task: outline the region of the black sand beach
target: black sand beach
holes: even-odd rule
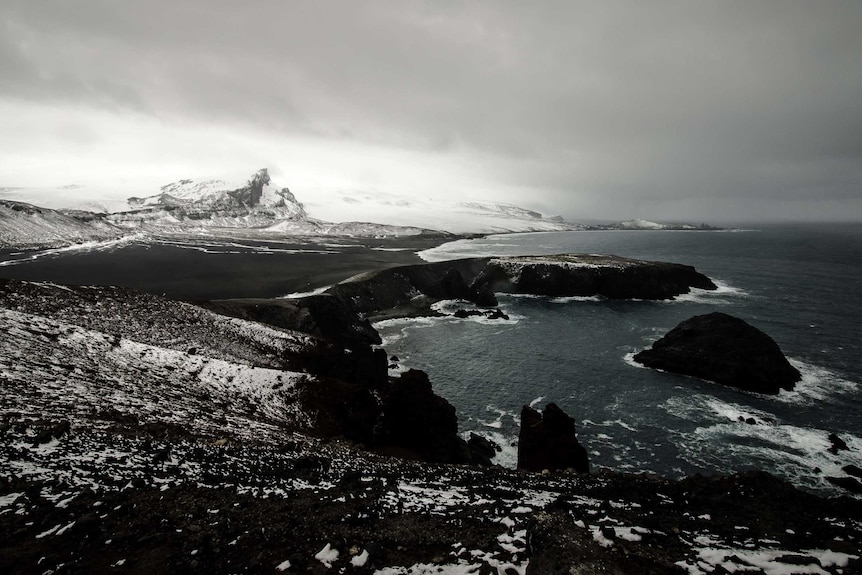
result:
[[[105,249],[32,251],[11,257],[9,252],[0,254],[0,259],[21,259],[20,264],[0,266],[0,278],[84,285],[118,285],[142,290],[176,299],[273,298],[296,292],[304,292],[334,284],[359,273],[421,262],[417,252],[458,238],[445,234],[422,234],[415,236],[384,238],[291,238],[280,242],[204,237],[181,239],[137,241]]]

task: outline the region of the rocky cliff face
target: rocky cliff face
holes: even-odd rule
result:
[[[552,471],[571,469],[580,473],[589,473],[589,460],[586,450],[577,439],[574,419],[565,413],[555,403],[549,403],[541,413],[527,405],[523,406],[521,414],[521,426],[518,444],[518,469],[539,472],[546,470]]]
[[[691,288],[713,290],[717,288],[711,280],[690,266],[672,263],[629,259],[610,255],[562,254],[555,256],[492,258],[481,277],[473,281],[478,284],[486,284],[496,292],[525,293],[557,297],[576,296],[602,296],[613,299],[667,299],[689,292]]]
[[[495,292],[520,293],[551,296],[601,296],[612,298],[666,299],[689,292],[693,288],[712,290],[717,288],[711,280],[691,267],[672,263],[634,260],[612,256],[562,254],[557,256],[537,257],[476,258],[397,267],[354,277],[330,288],[326,293],[339,298],[360,316],[383,317],[427,312],[429,304],[444,299],[465,299],[482,306],[497,306]]]

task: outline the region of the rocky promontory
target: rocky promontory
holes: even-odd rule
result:
[[[440,262],[399,266],[354,276],[331,287],[323,293],[293,300],[226,300],[198,303],[217,312],[308,333],[350,345],[379,344],[379,337],[368,322],[395,317],[434,315],[430,305],[440,300],[457,299],[469,301],[479,306],[492,308],[498,306],[497,293],[522,293],[555,297],[576,296],[599,296],[611,299],[636,299],[661,300],[687,293],[693,288],[712,290],[717,288],[710,279],[690,266],[672,263],[630,259],[608,255],[561,254],[552,256],[501,257],[470,258]]]
[[[710,279],[690,266],[672,263],[631,259],[610,255],[561,254],[548,256],[521,256],[465,259],[392,268],[354,277],[330,288],[327,292],[348,302],[352,309],[362,315],[397,315],[427,306],[429,302],[444,299],[465,299],[483,306],[497,306],[496,293],[518,293],[558,297],[575,296],[600,296],[612,299],[668,299],[688,292],[693,288],[712,290],[717,288]]]
[[[740,319],[718,312],[714,312],[685,320],[653,344],[651,348],[634,355],[635,361],[649,367],[701,378],[748,391],[776,395],[781,390],[792,390],[795,384],[801,377],[799,371],[789,363],[774,340],[763,332]]]

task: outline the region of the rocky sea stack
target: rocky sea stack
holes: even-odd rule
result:
[[[529,471],[535,471],[573,469],[580,473],[589,473],[588,455],[585,449],[577,440],[574,419],[561,410],[555,403],[549,403],[541,413],[529,406],[523,406],[521,414],[521,428],[519,436],[517,468]]]
[[[685,320],[653,344],[652,348],[642,351],[633,357],[636,361],[648,367],[701,378],[748,391],[777,395],[780,390],[792,390],[801,377],[799,371],[790,364],[774,340],[766,334],[742,320],[719,312],[714,312]]]

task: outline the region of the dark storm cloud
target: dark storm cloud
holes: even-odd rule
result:
[[[106,0],[39,2],[11,0],[5,3],[0,42],[1,98],[75,103],[143,113],[166,122],[210,122],[253,127],[283,138],[305,135],[439,155],[476,157],[490,182],[506,190],[530,190],[529,201],[575,216],[701,217],[697,209],[720,210],[722,218],[768,216],[772,202],[792,201],[801,218],[808,204],[831,202],[839,216],[860,208],[862,185],[862,4],[855,2],[415,2],[302,2],[156,1],[133,3]]]

